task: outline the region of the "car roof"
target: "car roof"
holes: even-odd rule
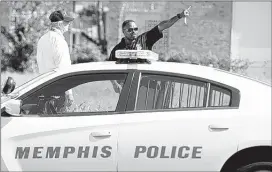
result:
[[[214,68],[198,65],[182,63],[168,62],[153,62],[150,64],[116,64],[116,62],[111,61],[108,61],[104,62],[92,62],[76,64],[71,65],[64,68],[59,68],[54,71],[65,74],[63,73],[79,72],[83,71],[102,70],[125,70],[129,69],[142,70],[149,70],[167,72],[179,73],[182,72],[180,71],[188,73],[193,72],[199,73],[198,72],[202,73],[204,71],[210,71],[214,69]]]
[[[139,70],[143,70],[156,72],[165,72],[181,74],[199,77],[202,78],[207,78],[207,76],[214,75],[214,68],[198,65],[184,63],[168,62],[153,62],[150,64],[116,64],[116,62],[112,61],[107,61],[105,62],[92,62],[86,63],[74,64],[68,67],[56,69],[55,71],[60,74],[65,74],[75,72],[92,71],[96,70],[105,71],[110,70],[108,71],[117,70],[126,70],[130,69]]]

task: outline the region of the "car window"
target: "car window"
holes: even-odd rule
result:
[[[120,92],[116,88],[116,84],[120,86],[120,91],[122,90],[122,86],[126,78],[127,74],[85,74],[83,75],[71,76],[60,79],[43,87],[30,95],[23,99],[23,107],[29,111],[23,113],[32,114],[36,114],[41,115],[70,113],[81,112],[114,112],[116,109],[118,101],[120,96]],[[68,93],[72,93],[72,94],[74,100],[70,106],[68,102]]]
[[[231,94],[231,90],[221,87],[216,86],[212,84],[211,85],[210,90],[209,107],[221,107],[228,106],[226,107],[230,106]]]
[[[161,75],[143,74],[141,77],[138,91],[138,95],[136,105],[136,110],[142,110],[165,109],[189,108],[198,108],[205,107],[205,97],[207,90],[206,83],[200,81],[179,77],[173,77]]]

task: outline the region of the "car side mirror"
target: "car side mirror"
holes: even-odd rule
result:
[[[2,91],[4,94],[8,94],[12,92],[15,88],[16,84],[13,78],[12,77],[8,77],[8,79],[7,79],[3,88]]]
[[[8,101],[3,103],[1,106],[1,116],[4,113],[9,115],[12,116],[21,116],[20,114],[21,108],[20,110],[21,106],[21,100],[18,100],[12,99]]]

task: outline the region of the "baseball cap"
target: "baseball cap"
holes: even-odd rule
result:
[[[55,11],[50,14],[49,18],[51,22],[56,22],[63,21],[70,22],[74,20],[74,18],[70,16],[68,16],[66,12],[62,10],[57,10],[59,11]]]

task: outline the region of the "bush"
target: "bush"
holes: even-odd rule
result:
[[[73,64],[81,63],[92,62],[102,61],[106,60],[107,56],[101,53],[101,51],[98,47],[94,45],[92,47],[90,44],[87,46],[75,46],[71,54],[72,65]]]
[[[242,74],[246,74],[246,71],[250,65],[251,64],[252,64],[249,60],[245,59],[230,59],[229,55],[222,54],[222,56],[219,56],[214,54],[210,51],[208,52],[198,53],[194,52],[190,53],[179,53],[175,55],[171,56],[167,59],[167,57],[165,56],[160,55],[160,60],[162,61],[175,62],[182,63],[197,64],[205,66],[212,66],[212,67],[233,72]]]
[[[231,61],[231,66],[230,71],[232,72],[241,74],[246,75],[246,71],[253,62],[251,62],[247,59],[235,59]]]
[[[1,27],[1,33],[9,42],[9,51],[4,48],[1,49],[2,53],[1,64],[1,71],[8,71],[6,70],[12,71],[23,72],[27,69],[28,69],[30,65],[29,61],[34,50],[34,46],[25,38],[25,29],[23,26],[19,25],[16,28],[14,33],[12,33],[8,32],[6,28],[2,26]]]

